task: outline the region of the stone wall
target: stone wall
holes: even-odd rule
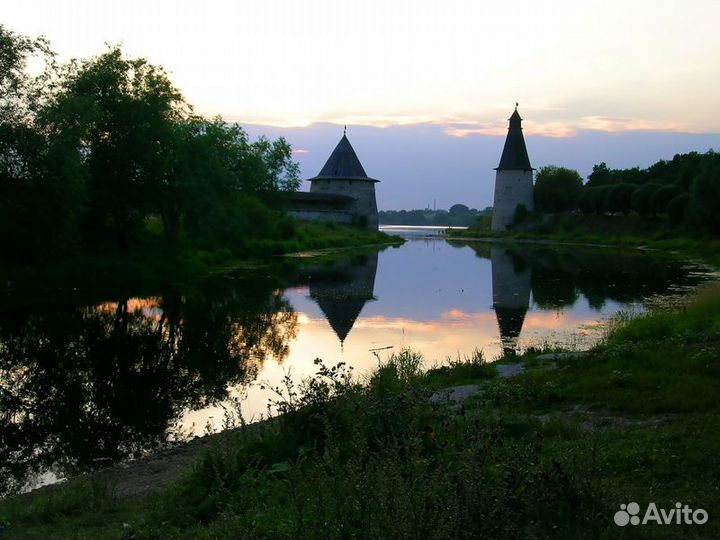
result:
[[[517,205],[523,204],[529,212],[534,209],[533,190],[533,170],[498,170],[496,173],[495,190],[491,230],[496,231],[503,231],[508,229],[513,223]]]
[[[353,216],[350,212],[325,210],[290,210],[287,214],[301,221],[318,222],[326,221],[347,224],[352,224],[353,220]]]
[[[333,179],[327,180],[315,179],[312,181],[310,193],[325,193],[350,196],[355,200],[351,205],[351,211],[355,217],[355,223],[361,220],[364,221],[367,227],[373,229],[377,230],[379,223],[375,191],[375,182],[366,180],[343,180]]]

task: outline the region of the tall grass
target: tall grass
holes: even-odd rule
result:
[[[593,516],[596,502],[587,476],[577,471],[569,454],[545,462],[541,447],[532,442],[504,436],[504,427],[495,418],[450,416],[445,409],[430,404],[428,382],[458,370],[487,376],[487,366],[480,353],[423,373],[421,355],[407,349],[381,363],[365,381],[356,380],[345,365],[328,366],[317,360],[318,374],[295,387],[290,378],[276,392],[275,408],[282,414],[261,429],[241,429],[233,441],[214,448],[174,490],[166,494],[156,519],[163,527],[146,527],[143,534],[164,536],[300,538],[488,538],[538,535],[551,520],[571,537]],[[564,505],[555,504],[560,496]]]

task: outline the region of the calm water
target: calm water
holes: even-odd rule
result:
[[[685,260],[636,251],[451,242],[423,231],[394,229],[409,239],[402,247],[315,259],[298,259],[251,272],[209,278],[192,286],[169,286],[152,294],[100,293],[93,302],[60,301],[49,294],[44,302],[6,302],[0,311],[0,494],[16,491],[140,455],[172,441],[223,428],[225,413],[239,400],[245,419],[256,419],[267,412],[268,391],[259,384],[277,385],[288,372],[295,381],[314,372],[316,356],[330,363],[346,361],[360,374],[378,365],[371,349],[382,349],[381,357],[407,346],[421,351],[430,363],[481,349],[490,360],[505,350],[516,350],[547,342],[586,347],[600,337],[602,323],[620,310],[642,310],[646,298],[675,294],[709,277],[701,268]]]

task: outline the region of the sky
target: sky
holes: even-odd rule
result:
[[[438,2],[383,0],[228,1],[128,0],[122,2],[27,0],[3,3],[0,24],[27,36],[46,35],[62,59],[82,58],[104,52],[106,44],[121,44],[128,56],[140,56],[165,67],[174,83],[200,113],[239,122],[253,134],[285,135],[294,147],[305,178],[316,174],[348,124],[348,135],[368,173],[383,182],[377,187],[380,208],[447,207],[459,201],[480,208],[492,203],[493,167],[497,166],[510,113],[519,101],[530,158],[535,167],[551,164],[576,167],[585,177],[595,163],[605,161],[611,166],[645,166],[679,152],[720,148],[720,43],[720,0],[487,1],[449,0]]]

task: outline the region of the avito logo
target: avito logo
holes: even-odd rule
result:
[[[652,523],[668,525],[702,525],[706,523],[709,517],[707,512],[703,509],[694,509],[677,501],[674,508],[667,510],[663,508],[659,508],[655,503],[650,503],[646,509],[642,519],[639,515],[641,509],[639,504],[635,502],[620,505],[620,510],[615,513],[614,520],[617,526],[638,525]]]

